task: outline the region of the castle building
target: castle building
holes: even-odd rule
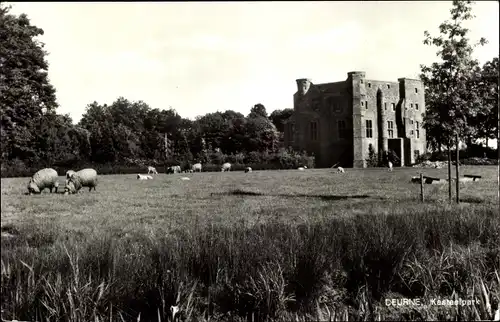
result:
[[[336,164],[343,167],[363,168],[367,166],[370,146],[380,158],[384,152],[393,151],[401,161],[401,166],[413,164],[418,156],[426,152],[426,137],[422,124],[425,108],[424,86],[420,80],[401,78],[396,82],[369,80],[365,78],[365,72],[348,72],[347,80],[333,83],[313,84],[310,79],[296,79],[298,91],[294,95],[294,113],[285,123],[285,145],[297,150],[315,154],[317,167],[330,167]]]

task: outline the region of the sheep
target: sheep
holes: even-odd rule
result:
[[[305,169],[305,167],[299,167],[298,170],[300,171],[304,171]]]
[[[137,179],[140,180],[152,180],[153,178],[153,177],[149,175],[145,175],[137,174]]]
[[[197,163],[192,166],[192,171],[195,172],[202,172],[202,165],[201,163]]]
[[[158,174],[158,173],[155,167],[149,166],[148,167],[148,174]]]
[[[187,181],[191,179],[187,177],[186,177],[181,177],[180,179],[184,181]]]
[[[393,165],[391,161],[389,161],[388,164],[388,171],[393,171]]]
[[[223,164],[221,168],[221,172],[223,172],[230,171],[231,169],[231,164],[227,162]]]
[[[246,172],[244,173],[252,172],[252,168],[250,167],[246,167],[244,171]]]
[[[178,164],[177,166],[171,166],[167,168],[166,173],[169,174],[173,173],[173,174],[177,173],[181,173],[182,171],[181,172],[181,168]]]
[[[29,181],[27,187],[29,196],[34,193],[38,194],[42,192],[45,188],[49,188],[50,192],[55,188],[55,192],[57,193],[59,182],[57,181],[58,177],[57,171],[51,168],[44,168],[35,173]]]
[[[79,171],[73,174],[70,178],[68,184],[65,188],[65,195],[72,193],[72,194],[76,193],[83,187],[89,187],[89,193],[92,189],[96,190],[97,182],[98,184],[98,179],[96,170],[90,168],[86,168]]]
[[[345,173],[345,171],[343,167],[338,167],[337,169],[337,173]]]

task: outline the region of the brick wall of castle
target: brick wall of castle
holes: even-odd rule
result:
[[[425,152],[426,142],[422,122],[425,103],[423,87],[420,81],[402,78],[395,82],[367,80],[364,72],[350,72],[346,81],[324,84],[314,84],[308,79],[297,79],[298,90],[294,95],[294,113],[285,128],[285,144],[297,150],[305,150],[316,155],[317,167],[329,167],[337,163],[343,167],[365,167],[370,143],[379,155],[388,149],[388,141],[398,138],[402,138],[403,151],[400,151],[403,164],[415,163],[416,151],[421,154]]]

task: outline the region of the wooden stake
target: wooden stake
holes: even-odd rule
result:
[[[424,200],[424,182],[423,175],[424,174],[420,173],[420,194],[421,198],[420,198],[423,203]]]

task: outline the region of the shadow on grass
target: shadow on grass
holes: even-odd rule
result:
[[[258,192],[247,191],[239,189],[237,189],[227,192],[215,193],[211,193],[211,196],[222,196],[226,195],[241,196],[268,196],[272,197],[295,198],[315,198],[325,200],[337,200],[358,199],[366,199],[370,198],[383,199],[379,197],[374,197],[367,195],[319,195],[297,194],[266,194]]]

